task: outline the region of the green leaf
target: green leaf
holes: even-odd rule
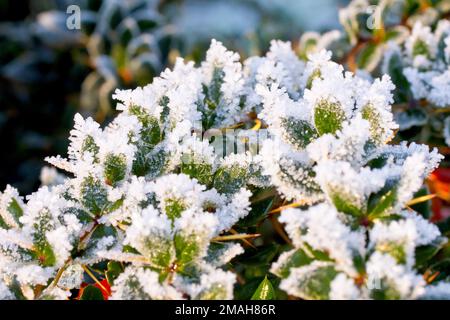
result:
[[[377,67],[383,56],[383,50],[382,48],[383,44],[373,43],[369,43],[361,50],[358,56],[357,61],[358,68],[371,72]]]
[[[97,161],[97,155],[99,151],[99,147],[97,146],[93,137],[91,136],[86,136],[86,137],[83,141],[81,148],[82,152],[88,152],[92,153],[92,154]]]
[[[197,179],[200,183],[207,186],[211,184],[213,179],[212,171],[212,167],[210,164],[204,163],[185,163],[183,160],[182,163],[180,167],[181,171],[181,173],[183,173],[189,176],[189,177]]]
[[[307,80],[306,88],[311,90],[314,80],[321,77],[321,70],[319,69],[315,69],[311,74]]]
[[[306,253],[301,249],[295,249],[286,253],[280,257],[277,263],[277,269],[272,271],[273,273],[282,278],[287,278],[290,273],[292,268],[300,267],[309,264],[314,260]]]
[[[325,300],[329,299],[329,295],[332,281],[334,280],[338,273],[332,264],[327,264],[323,265],[316,265],[314,269],[307,273],[301,274],[291,274],[290,277],[295,276],[296,283],[295,291],[291,293],[303,299],[314,300]]]
[[[270,198],[262,201],[260,201],[251,205],[251,210],[249,214],[238,222],[238,225],[242,227],[248,227],[256,225],[267,217],[273,205],[274,199]]]
[[[399,264],[406,264],[407,260],[406,262],[407,257],[404,246],[395,242],[385,242],[377,244],[376,249],[377,251],[391,255]]]
[[[426,219],[432,218],[431,217],[431,198],[430,200],[424,201],[414,205],[410,206],[412,209],[420,214]],[[414,194],[413,199],[429,195],[430,193],[427,187],[425,186],[418,191]]]
[[[428,116],[425,111],[419,108],[409,108],[406,110],[395,114],[395,120],[399,125],[399,129],[401,131],[410,129],[414,127],[420,127],[426,125],[428,122]]]
[[[382,280],[378,280],[377,286],[380,286],[377,288],[373,289],[370,293],[371,298],[375,300],[397,300],[401,299],[401,296],[399,292],[392,282],[390,283],[384,279],[380,279]]]
[[[52,230],[53,224],[51,214],[47,208],[43,208],[39,213],[33,225],[33,241],[35,249],[35,254],[37,258],[42,266],[53,266],[56,261],[56,257],[46,237],[46,232]]]
[[[394,186],[393,188],[387,191],[384,189],[376,194],[371,195],[369,199],[369,218],[374,219],[384,216],[393,205],[396,200],[397,196],[396,189]]]
[[[219,193],[231,194],[237,192],[241,188],[245,186],[247,179],[247,174],[246,169],[237,165],[231,165],[233,166],[221,167],[216,171],[214,177],[214,181],[213,185]]]
[[[332,260],[326,252],[318,250],[313,249],[309,244],[305,243],[304,246],[305,251],[307,251],[308,255],[313,257],[315,259],[321,261],[332,261]]]
[[[362,118],[368,121],[370,125],[370,131],[372,142],[383,145],[387,142],[382,140],[386,135],[386,129],[383,123],[380,122],[381,116],[377,109],[371,104],[367,104],[362,108],[361,112]]]
[[[191,263],[196,260],[201,252],[198,242],[198,239],[196,235],[192,235],[186,236],[187,235],[176,234],[174,238],[177,262],[181,270],[187,264]]]
[[[325,100],[321,100],[315,107],[314,112],[314,123],[318,133],[321,135],[329,133],[333,134],[342,128],[342,124],[346,117],[344,112],[341,107],[338,103],[329,102]]]
[[[92,250],[96,247],[98,242],[102,239],[106,237],[110,237],[111,236],[115,238],[117,237],[117,233],[116,229],[112,226],[100,225],[98,225],[92,233],[86,244],[85,248],[78,248],[81,250],[85,249],[86,250]],[[108,249],[114,245],[114,243],[109,247],[105,249]]]
[[[331,195],[331,199],[333,203],[338,211],[343,213],[352,215],[356,217],[363,215],[363,210],[351,203],[351,201],[345,199],[340,195],[336,193],[335,193]]]
[[[204,103],[202,105],[200,109],[202,113],[202,124],[204,129],[206,130],[212,127],[215,123],[217,114],[216,110],[220,105],[222,97],[221,87],[223,83],[225,74],[222,68],[214,68],[213,75],[209,86],[203,85],[203,91],[205,95]]]
[[[184,204],[182,200],[176,199],[166,199],[164,205],[165,213],[172,222],[176,219],[180,217],[182,212],[186,209]]]
[[[430,57],[430,53],[429,49],[427,45],[423,40],[419,39],[413,44],[413,50],[412,54],[414,58],[415,57],[419,55],[422,55],[428,58]]]
[[[114,285],[114,281],[123,271],[123,269],[121,263],[114,261],[110,261],[107,265],[107,269],[105,272],[105,276],[108,282],[111,286]]]
[[[223,256],[225,256],[231,260],[234,257],[230,257],[229,252],[230,248],[233,248],[236,244],[237,243],[229,242],[211,242],[208,247],[207,254],[204,260],[214,265],[219,265],[218,261],[219,262],[223,262]],[[230,261],[225,261],[226,263]]]
[[[220,68],[216,68],[213,70],[213,74],[211,82],[208,88],[208,99],[218,105],[220,101],[222,95],[221,88],[224,80],[225,74],[224,70]]]
[[[107,191],[105,187],[102,182],[98,180],[91,176],[88,176],[81,184],[81,201],[85,208],[87,208],[92,214],[97,216],[102,213],[109,203],[107,195]]]
[[[353,262],[355,268],[359,274],[365,274],[366,270],[365,269],[365,260],[363,256],[362,256],[358,253],[354,253]]]
[[[245,253],[241,256],[240,262],[245,265],[251,265],[256,266],[269,264],[277,254],[280,248],[280,246],[276,244],[270,244],[262,247],[259,247],[257,251],[249,251]]]
[[[145,165],[144,167],[145,171],[145,175],[149,175],[149,178],[154,178],[158,176],[163,173],[166,166],[166,163],[168,155],[165,150],[163,146],[159,147],[161,148],[156,148],[149,154],[145,156]]]
[[[268,276],[266,276],[252,296],[251,300],[275,300],[275,291],[271,283],[267,277]]]
[[[36,253],[41,265],[46,267],[54,265],[56,261],[56,257],[52,248],[48,242],[45,241],[38,244],[40,245],[36,245]]]
[[[159,123],[157,119],[151,116],[142,108],[138,106],[133,106],[129,108],[129,113],[135,115],[142,124],[142,128],[140,133],[141,139],[143,142],[145,147],[153,147],[162,140],[162,132]]]
[[[227,293],[226,289],[224,285],[219,283],[217,283],[212,285],[208,288],[200,292],[198,296],[193,299],[195,300],[223,300],[227,298]]]
[[[160,272],[168,271],[167,270],[171,265],[174,260],[175,255],[175,251],[174,244],[172,239],[168,239],[154,234],[150,234],[145,241],[144,247],[138,249],[138,251],[148,259],[151,263],[150,265],[155,268],[155,271]]]
[[[21,283],[17,280],[16,276],[14,276],[8,285],[8,289],[13,293],[15,299],[20,300],[27,300],[27,299],[23,293]]]
[[[1,215],[0,216],[0,228],[3,229],[9,229],[9,227],[3,219]]]
[[[417,247],[415,251],[415,265],[417,268],[424,267],[426,266],[427,262],[431,259],[445,246],[447,242],[446,238],[440,237],[432,243],[428,245],[422,246]]]
[[[104,175],[106,180],[109,185],[115,186],[119,182],[125,178],[127,169],[126,158],[124,154],[117,155],[110,153],[105,157],[104,164]]]
[[[102,293],[100,289],[92,285],[88,285],[83,289],[83,293],[80,299],[81,300],[104,300]]]
[[[288,141],[295,146],[301,149],[305,148],[312,141],[318,137],[317,131],[308,121],[296,119],[292,117],[287,118],[283,119],[281,124],[284,128],[286,132]]]
[[[15,198],[12,198],[7,208],[8,211],[12,216],[16,222],[19,226],[23,226],[22,225],[20,221],[20,218],[23,214],[23,210]]]
[[[388,73],[396,87],[395,91],[394,96],[396,102],[407,101],[409,96],[409,90],[410,86],[409,82],[403,74],[404,66],[401,54],[395,53],[391,55],[389,62],[387,60],[387,65]]]
[[[299,57],[304,60],[306,61],[309,53],[314,51],[317,45],[319,38],[319,36],[311,33],[305,33],[301,36],[299,46]]]

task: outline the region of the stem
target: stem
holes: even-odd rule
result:
[[[261,236],[260,234],[235,234],[231,235],[219,236],[212,239],[211,241],[216,241],[214,242],[223,241],[240,240],[244,239],[255,238]]]
[[[246,239],[241,239],[242,241],[243,242],[254,249],[256,249],[256,248],[251,242]],[[239,233],[236,230],[232,229],[230,229],[230,231],[231,233],[236,235],[237,234]]]
[[[108,291],[95,276],[89,269],[86,265],[81,265],[81,266],[86,273],[102,288],[100,289],[104,290],[105,292],[109,292]]]
[[[407,206],[411,206],[415,205],[419,203],[425,202],[432,199],[436,197],[436,194],[428,194],[430,195],[426,195],[419,197],[418,197],[409,201],[406,205]]]
[[[293,246],[292,242],[285,232],[283,228],[277,219],[273,216],[272,216],[269,218],[272,224],[274,229],[285,242],[290,245]]]
[[[301,201],[297,202],[286,205],[281,206],[269,212],[269,214],[272,214],[279,213],[285,209],[290,208],[294,208],[306,205],[308,203],[305,201]]]

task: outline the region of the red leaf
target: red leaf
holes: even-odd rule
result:
[[[436,221],[440,221],[450,216],[450,209],[449,205],[450,199],[450,168],[437,168],[428,178],[428,185],[430,189],[431,193],[435,193],[438,196],[432,200],[432,207],[433,215],[432,220],[436,222]]]

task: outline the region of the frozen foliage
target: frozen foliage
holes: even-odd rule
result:
[[[300,74],[295,68],[290,75],[286,72],[281,78],[270,82],[260,81],[256,87],[256,91],[261,97],[263,106],[260,116],[268,125],[268,131],[272,136],[263,143],[261,153],[263,173],[271,177],[271,181],[286,198],[311,203],[321,200],[324,196],[319,184],[320,177],[316,177],[315,167],[317,163],[325,160],[348,161],[352,167],[363,163],[380,148],[389,142],[398,126],[393,120],[391,109],[393,84],[387,75],[372,82],[344,71],[342,66],[330,61],[331,56],[330,52],[322,51],[311,56]],[[290,83],[289,87],[298,87],[296,93],[285,87],[285,83]],[[302,79],[298,86],[293,85],[291,79]],[[272,66],[274,71],[264,70],[269,74],[276,74],[276,68]]]
[[[251,178],[255,180],[254,165],[250,153],[234,154],[233,150],[224,158],[214,153],[214,145],[206,139],[202,141],[202,123],[205,130],[215,125],[224,126],[235,123],[244,117],[244,74],[237,54],[228,51],[218,42],[213,41],[205,62],[198,68],[179,59],[173,70],[166,70],[148,86],[126,91],[117,91],[115,95],[121,114],[104,129],[90,118],[84,119],[77,113],[74,128],[71,133],[67,160],[59,156],[46,159],[52,164],[68,173],[67,179],[53,169],[45,169],[42,173],[42,181],[45,186],[24,200],[9,186],[1,196],[0,264],[2,296],[16,298],[67,298],[69,289],[80,288],[83,271],[104,260],[123,262],[125,267],[112,286],[112,297],[119,299],[161,299],[165,298],[228,299],[233,297],[233,284],[236,278],[231,272],[218,270],[243,251],[239,245],[220,242],[220,235],[228,230],[249,212],[251,193],[245,188]],[[44,291],[35,289],[39,285],[49,288]],[[15,286],[32,288],[17,291]]]
[[[354,216],[346,210],[337,211],[337,206],[329,200],[329,202],[313,206],[306,210],[290,209],[283,212],[280,221],[286,224],[286,229],[293,241],[295,248],[281,255],[278,261],[272,265],[272,272],[283,278],[280,287],[292,295],[306,299],[409,299],[426,298],[435,294],[441,298],[449,298],[450,292],[444,283],[438,285],[439,290],[427,284],[423,277],[416,271],[417,263],[416,256],[420,256],[421,252],[433,246],[441,245],[445,241],[436,227],[414,212],[402,211],[398,213],[369,214],[364,216]]]
[[[295,200],[305,208],[284,211],[280,217],[295,248],[282,254],[270,270],[282,278],[281,289],[294,296],[311,299],[408,298],[448,297],[448,287],[445,283],[428,286],[417,268],[419,251],[434,245],[438,250],[446,240],[435,226],[408,208],[408,204],[422,185],[423,180],[439,163],[441,156],[426,146],[414,144],[388,145],[398,127],[391,113],[393,83],[387,75],[373,81],[344,70],[342,66],[331,61],[331,53],[323,50],[309,56],[307,63],[296,56],[288,43],[274,40],[266,57],[252,57],[241,64],[239,56],[213,40],[204,62],[198,66],[179,58],[172,70],[166,70],[149,85],[132,90],[118,91],[114,94],[120,114],[104,129],[92,119],[76,114],[67,159],[51,156],[47,161],[67,173],[66,178],[54,169],[46,169],[42,175],[43,188],[23,199],[10,186],[0,196],[0,297],[6,299],[68,299],[73,289],[92,291],[92,285],[84,290],[86,276],[94,278],[100,267],[111,289],[111,299],[233,299],[236,277],[230,262],[244,252],[244,247],[232,240],[241,239],[242,219],[265,219],[254,208],[253,197],[261,190],[284,200]]]
[[[323,49],[333,50],[335,61],[344,62],[346,67],[358,74],[369,78],[389,74],[396,88],[393,92],[395,117],[400,129],[409,140],[419,138],[423,141],[438,138],[439,144],[450,143],[449,124],[447,118],[447,108],[450,104],[449,86],[450,82],[450,24],[448,20],[450,6],[447,0],[426,1],[388,0],[352,0],[348,6],[339,10],[339,17],[343,30],[333,30],[322,35],[308,32],[301,37],[298,52],[305,61],[310,53],[316,53]],[[414,132],[407,132],[411,128]]]
[[[418,22],[414,25],[410,35],[405,42],[403,48],[397,49],[394,45],[390,49],[401,53],[404,67],[403,72],[411,87],[411,91],[415,99],[426,99],[432,104],[437,107],[447,107],[450,103],[450,97],[449,93],[450,85],[450,22],[447,20],[441,20],[437,25],[433,32],[430,26],[425,26]],[[388,51],[386,64],[389,64],[389,59],[395,58],[395,54]]]

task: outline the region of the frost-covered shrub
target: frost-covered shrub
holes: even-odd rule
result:
[[[45,186],[23,200],[11,186],[7,188],[0,198],[0,297],[16,299],[65,299],[79,292],[81,299],[95,298],[97,289],[91,285],[85,288],[85,277],[89,276],[105,294],[104,281],[111,285],[111,299],[231,299],[234,295],[236,272],[229,262],[245,258],[244,247],[229,240],[245,239],[247,230],[238,224],[250,216],[259,225],[267,216],[267,210],[258,213],[254,196],[265,190],[272,197],[271,204],[281,198],[303,208],[284,212],[282,218],[295,249],[282,254],[272,268],[274,274],[284,279],[279,287],[289,294],[303,298],[425,298],[448,297],[448,284],[427,287],[419,278],[427,263],[441,248],[446,241],[437,228],[415,213],[408,211],[409,201],[421,187],[423,180],[438,164],[442,156],[425,146],[413,144],[388,145],[396,128],[391,111],[393,85],[388,76],[370,81],[343,70],[342,66],[330,61],[330,52],[320,51],[305,62],[296,57],[289,43],[274,41],[266,57],[252,57],[241,64],[240,57],[213,40],[200,67],[179,58],[173,70],[166,70],[149,85],[132,90],[117,90],[114,96],[120,114],[104,129],[92,119],[76,115],[67,158],[51,157],[46,160],[67,173],[67,179],[48,169],[42,175]],[[381,280],[382,288],[375,292],[365,289],[369,280]],[[424,261],[419,260],[418,249],[427,249]],[[276,252],[264,262],[270,265],[277,256]],[[246,242],[258,250],[262,247]]]
[[[286,224],[286,230],[293,241],[294,249],[282,254],[279,259],[272,267],[272,272],[283,278],[280,287],[295,296],[308,299],[387,299],[448,298],[450,288],[449,284],[427,285],[426,279],[418,272],[436,252],[447,243],[447,239],[442,237],[437,227],[406,206],[421,186],[422,180],[438,163],[440,156],[435,152],[429,153],[428,148],[412,144],[409,148],[403,144],[399,146],[385,146],[365,166],[348,160],[326,159],[320,160],[315,170],[318,182],[325,194],[326,199],[323,203],[304,209],[288,209],[283,212],[280,221]],[[439,295],[434,295],[437,289],[441,290]]]
[[[271,137],[263,143],[261,152],[263,171],[271,176],[271,181],[286,198],[295,200],[301,205],[322,202],[304,209],[286,209],[280,216],[295,248],[283,253],[270,271],[284,279],[279,286],[289,294],[306,299],[381,299],[448,298],[450,284],[429,287],[418,270],[431,257],[423,254],[429,250],[440,250],[447,242],[437,227],[410,209],[406,209],[408,203],[421,188],[423,179],[436,168],[442,157],[436,150],[430,151],[427,146],[414,144],[388,145],[397,127],[391,112],[393,84],[387,75],[372,82],[343,71],[342,67],[330,61],[330,54],[324,51],[311,56],[303,70],[295,59],[285,65],[291,67],[292,73],[286,67],[281,74],[282,63],[274,64],[270,60],[265,62],[263,84],[256,87],[262,98],[263,106],[260,116],[267,123]],[[297,84],[291,79],[301,79]]]
[[[345,8],[341,9],[339,15],[344,32],[334,30],[322,35],[315,33],[305,33],[300,42],[300,53],[303,58],[309,53],[325,48],[333,50],[336,59],[345,62],[349,69],[363,73],[367,76],[378,76],[389,73],[396,88],[394,95],[394,109],[396,122],[398,123],[402,138],[415,141],[432,141],[441,145],[449,142],[449,122],[447,115],[450,98],[448,94],[450,81],[449,60],[449,23],[447,18],[450,11],[450,3],[446,1],[425,1],[385,0],[378,1],[354,0]]]
[[[264,142],[261,151],[261,163],[265,173],[270,176],[272,182],[287,199],[294,199],[309,204],[323,199],[323,193],[317,179],[314,167],[320,159],[344,160],[359,165],[367,161],[380,150],[392,137],[397,125],[393,122],[391,108],[393,86],[388,76],[376,80],[372,83],[350,73],[344,73],[343,67],[330,61],[330,53],[323,51],[311,56],[311,60],[305,65],[295,58],[291,49],[285,48],[283,58],[290,52],[292,61],[282,61],[273,65],[270,59],[264,63],[261,69],[264,73],[257,75],[263,79],[256,90],[262,97],[263,106],[260,116],[267,124],[272,137]],[[271,49],[275,51],[276,43]]]
[[[420,126],[430,127],[433,136],[442,136],[449,145],[449,121],[445,110],[450,104],[449,90],[450,86],[450,24],[448,20],[440,20],[435,27],[426,26],[418,22],[414,26],[409,37],[401,46],[390,43],[384,57],[383,71],[400,77],[398,85],[402,85],[404,90],[409,94],[409,98],[402,101],[409,102],[410,107],[403,108],[397,117],[402,130]],[[413,101],[417,101],[418,106],[414,105]]]
[[[414,212],[387,210],[380,214],[371,212],[366,217],[366,224],[355,223],[355,217],[329,202],[314,206],[306,210],[290,209],[283,212],[281,219],[287,226],[287,230],[296,248],[282,254],[279,259],[272,267],[272,272],[283,278],[280,287],[292,295],[305,299],[449,299],[450,283],[441,282],[436,285],[428,285],[427,280],[415,269],[423,263],[423,252],[441,246],[445,243],[436,227]]]
[[[179,59],[173,71],[166,71],[149,86],[131,91],[118,91],[115,97],[121,102],[117,108],[123,112],[104,130],[90,118],[75,117],[75,127],[71,132],[69,158],[52,157],[47,160],[72,176],[61,184],[51,187],[43,187],[23,201],[14,189],[8,188],[2,196],[1,227],[1,249],[2,296],[17,298],[63,298],[69,295],[68,289],[80,288],[83,273],[104,260],[132,263],[117,278],[117,284],[112,287],[112,298],[126,299],[147,298],[151,299],[176,298],[228,299],[232,297],[234,274],[217,269],[243,250],[238,244],[211,243],[220,241],[220,233],[228,230],[241,218],[248,214],[250,192],[244,188],[251,173],[247,153],[220,158],[213,153],[208,141],[202,141],[191,132],[202,119],[206,125],[233,123],[240,114],[239,90],[244,91],[239,56],[228,51],[219,43],[213,42],[206,61],[199,69]]]

